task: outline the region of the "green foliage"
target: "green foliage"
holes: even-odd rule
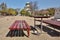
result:
[[[11,8],[8,9],[8,14],[12,15],[16,15],[17,14],[15,10]]]
[[[49,8],[51,9],[46,9],[49,11],[49,15],[52,15],[53,16],[55,12],[55,9],[53,8]]]
[[[27,11],[23,9],[22,9],[20,13],[21,13],[22,16],[30,16],[30,13]]]
[[[47,8],[49,9],[42,10],[41,13],[38,14],[41,16],[46,15],[47,16],[48,15],[53,16],[55,12],[55,9],[53,8]],[[43,11],[48,11],[46,13]]]
[[[43,16],[48,14],[41,13],[38,15]]]
[[[0,8],[1,10],[0,11],[3,16],[5,14],[10,15],[17,15],[17,11],[15,9],[11,8],[8,9],[6,4],[4,2],[0,4]]]

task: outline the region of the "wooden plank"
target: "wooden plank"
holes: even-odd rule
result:
[[[12,25],[12,27],[11,25],[9,29],[11,30],[15,30],[24,29],[28,30],[26,29],[30,29],[30,26],[25,22],[27,21],[20,21],[19,20],[15,21]]]
[[[27,22],[25,20],[24,22],[25,24],[28,29],[31,29]]]
[[[53,25],[58,26],[60,27],[60,22],[59,21],[51,20],[43,20],[43,22],[49,24]]]
[[[9,27],[9,29],[13,29],[11,28],[14,27],[14,26],[17,21],[16,21]]]

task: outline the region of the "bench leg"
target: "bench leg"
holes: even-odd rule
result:
[[[12,32],[14,31],[10,30],[11,31],[10,34],[11,38],[13,36]]]
[[[41,27],[41,33],[42,35],[43,25],[42,27],[43,19],[42,17],[41,19],[41,25],[40,23]]]
[[[30,35],[30,29],[27,29],[28,38]]]
[[[15,36],[14,33],[15,35],[15,30],[11,30],[10,34],[12,35],[10,35],[11,37]]]
[[[19,36],[19,30],[17,30],[17,36]]]

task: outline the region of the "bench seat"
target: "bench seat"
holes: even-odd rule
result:
[[[57,27],[60,27],[60,21],[52,20],[43,20],[43,22],[48,24],[53,25]]]
[[[11,30],[15,30],[26,29],[30,29],[30,26],[24,21],[18,21],[18,20],[14,22],[9,28]]]
[[[25,20],[17,20],[9,27],[10,31],[19,30],[17,31],[22,30],[26,30],[28,35],[28,38],[30,33],[29,32],[31,28],[30,27]],[[13,32],[11,32],[11,37],[13,34]]]

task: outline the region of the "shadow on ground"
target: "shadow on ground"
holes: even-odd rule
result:
[[[60,30],[60,27],[58,26],[50,25],[46,25],[52,27],[56,29]]]
[[[24,37],[24,36],[28,37],[24,32],[24,30],[11,30],[13,31],[9,31],[6,36],[7,37]],[[32,31],[36,31],[36,29],[32,26],[30,26]],[[36,35],[35,33],[34,35]],[[26,31],[26,30],[25,29],[25,31]]]
[[[23,36],[29,37],[22,31],[24,30],[13,30],[13,31],[9,31],[6,36],[7,37],[25,37]],[[43,26],[43,31],[46,32],[47,32],[47,34],[53,37],[60,37],[60,32],[57,31],[49,28],[45,26]],[[32,27],[34,26],[30,26],[32,31],[37,31],[36,28]],[[36,25],[36,27],[39,27],[37,28],[41,29],[41,25]],[[31,33],[35,35],[37,34],[33,33]],[[12,34],[10,33],[12,32]]]
[[[43,31],[46,32],[48,32],[46,33],[53,37],[60,37],[60,32],[57,31],[49,28],[45,26],[43,26]],[[35,25],[38,27],[41,29],[41,25]]]
[[[12,30],[14,31],[9,31],[6,36],[7,37],[25,37],[23,36],[29,37],[22,31],[24,30]]]
[[[38,35],[41,34],[37,31],[36,27],[30,26],[32,31],[33,31],[32,34],[34,35]]]

